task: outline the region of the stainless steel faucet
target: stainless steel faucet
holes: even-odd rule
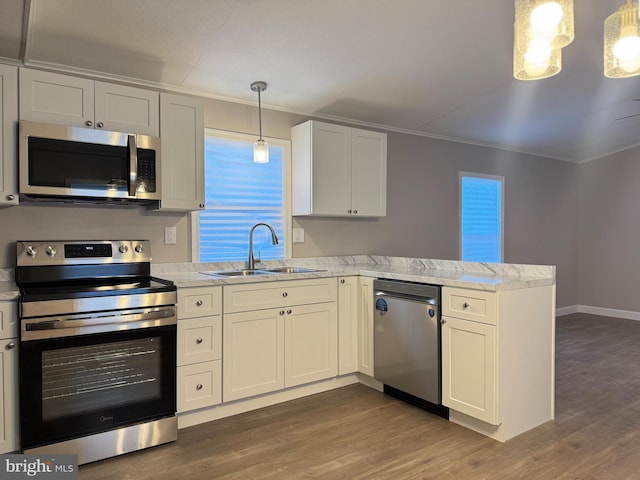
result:
[[[253,254],[253,233],[256,228],[261,225],[266,227],[270,230],[272,238],[272,244],[277,246],[278,242],[278,238],[274,230],[270,225],[266,223],[261,222],[257,223],[251,228],[249,236],[249,248],[248,267],[246,268],[253,270],[255,266],[255,262]]]

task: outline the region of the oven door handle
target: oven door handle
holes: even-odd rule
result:
[[[150,328],[177,324],[175,306],[149,309],[121,311],[116,314],[107,311],[102,314],[84,315],[72,315],[50,318],[21,319],[21,340],[25,341],[64,337],[145,328]]]

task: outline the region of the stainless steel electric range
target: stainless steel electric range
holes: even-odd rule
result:
[[[52,454],[77,454],[81,464],[176,440],[177,436],[176,401],[176,287],[170,282],[150,276],[150,241],[18,241],[17,246],[17,264],[15,278],[20,290],[19,312],[20,330],[20,410],[21,446],[23,453]]]

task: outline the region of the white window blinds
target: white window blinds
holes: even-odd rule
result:
[[[272,245],[270,232],[266,227],[260,226],[254,231],[254,255],[256,259],[260,256],[263,260],[285,258],[284,188],[283,147],[270,145],[269,150],[269,164],[253,163],[253,142],[216,136],[207,132],[205,139],[205,210],[198,213],[199,245],[199,262],[215,262],[247,260],[248,256],[249,234],[251,227],[257,223],[262,222],[270,224],[276,232],[280,241],[278,245]]]
[[[490,177],[471,174],[460,174],[460,228],[461,260],[468,261],[502,263],[503,237],[503,179],[499,177]]]

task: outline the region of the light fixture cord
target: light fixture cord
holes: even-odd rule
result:
[[[258,91],[259,111],[259,128],[260,140],[263,140],[262,135],[261,115],[261,89],[259,86],[257,90]]]

